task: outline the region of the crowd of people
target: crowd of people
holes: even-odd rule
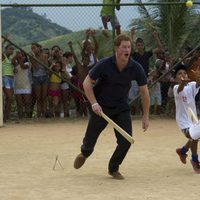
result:
[[[2,67],[4,99],[4,121],[10,120],[13,100],[13,95],[15,95],[16,104],[18,116],[19,119],[26,118],[31,118],[35,109],[37,118],[46,117],[60,117],[62,114],[65,117],[69,117],[69,107],[72,106],[76,109],[76,114],[80,116],[88,116],[88,106],[87,99],[82,91],[82,94],[79,90],[83,91],[83,87],[82,84],[88,72],[98,61],[97,55],[98,49],[98,44],[96,40],[96,31],[88,29],[85,33],[85,39],[82,43],[81,61],[80,62],[74,50],[72,41],[68,41],[66,44],[70,50],[65,52],[57,45],[53,45],[51,49],[43,48],[39,43],[31,43],[31,50],[27,55],[22,51],[13,48],[14,46],[4,41],[4,51],[2,57]],[[70,87],[71,83],[75,88],[73,91]]]
[[[76,116],[88,116],[88,110],[90,106],[87,99],[84,94],[78,90],[83,90],[82,84],[89,71],[98,63],[98,53],[99,45],[97,41],[95,30],[89,29],[85,31],[85,38],[82,42],[81,57],[79,58],[74,50],[72,41],[66,42],[69,50],[65,52],[57,45],[52,46],[51,49],[45,48],[37,43],[32,43],[30,52],[28,57],[24,52],[18,50],[14,51],[14,47],[10,44],[4,45],[4,51],[2,56],[3,60],[3,78],[4,104],[4,121],[9,120],[12,108],[13,98],[13,94],[15,94],[16,106],[19,119],[33,117],[33,113],[36,112],[36,117],[61,117],[59,116],[69,117],[69,107],[72,106],[76,111]],[[155,41],[155,48],[147,50],[143,39],[139,38],[135,39],[135,28],[133,27],[130,32],[132,43],[132,50],[131,57],[142,66],[148,79],[148,85],[154,84],[150,89],[150,98],[151,96],[150,108],[151,114],[159,114],[166,111],[170,104],[174,109],[174,102],[172,92],[172,88],[174,84],[174,78],[171,69],[177,60],[165,50],[162,45],[157,32],[151,33]],[[192,70],[196,69],[199,64],[200,56],[199,48],[193,54],[183,60],[182,63],[188,65],[188,75],[191,80],[195,80]],[[139,91],[137,83],[133,79],[129,93],[129,101],[137,97]],[[139,101],[136,99],[131,106],[132,115],[137,114],[141,114],[142,110]],[[156,56],[154,67],[150,68],[149,64],[154,54]],[[79,89],[70,88],[70,83]],[[199,101],[199,94],[196,98],[197,104]]]
[[[69,117],[70,113],[70,105],[76,110],[76,115],[81,117],[90,115],[88,125],[81,146],[81,151],[74,160],[74,168],[78,169],[82,167],[87,159],[93,152],[99,136],[108,123],[102,116],[102,111],[122,128],[128,134],[132,137],[132,128],[131,115],[140,112],[142,115],[142,127],[145,132],[148,128],[149,124],[149,106],[151,113],[159,114],[165,110],[169,104],[169,98],[173,98],[173,103],[176,107],[176,120],[179,127],[188,140],[186,144],[175,150],[181,162],[186,165],[189,148],[191,151],[191,163],[195,173],[200,173],[200,167],[197,150],[200,133],[193,137],[191,127],[193,127],[193,122],[188,118],[187,109],[189,105],[196,115],[198,111],[200,80],[200,48],[196,49],[191,56],[175,58],[162,46],[158,33],[154,31],[152,36],[156,43],[155,47],[147,51],[144,40],[140,38],[135,39],[135,35],[136,29],[133,27],[130,32],[130,37],[126,34],[121,34],[120,24],[117,18],[114,14],[112,6],[103,6],[101,12],[101,17],[104,29],[102,33],[108,38],[108,21],[117,32],[113,42],[114,52],[112,56],[100,59],[98,57],[99,45],[96,38],[96,31],[89,29],[85,31],[85,38],[82,42],[81,51],[81,57],[79,58],[73,47],[73,41],[66,42],[69,50],[65,52],[57,45],[52,46],[51,49],[45,48],[37,43],[31,43],[31,52],[27,54],[23,51],[15,50],[13,45],[4,43],[2,59],[2,66],[4,101],[4,122],[10,119],[14,94],[19,119],[28,118],[32,118],[35,110],[38,118],[49,117],[54,118],[65,117]],[[119,170],[119,168],[126,156],[131,145],[118,131],[114,129],[117,145],[111,158],[108,164],[108,173],[115,179],[125,179]],[[128,100],[132,100],[139,96],[141,97],[141,106],[139,106],[139,101],[130,105]],[[155,63],[150,68],[150,62],[154,54],[156,57]],[[116,0],[116,9],[120,10],[120,0]],[[112,4],[113,0],[102,0],[106,4]],[[174,65],[179,59],[179,65],[172,71]]]

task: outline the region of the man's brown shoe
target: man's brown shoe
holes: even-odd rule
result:
[[[109,174],[110,175],[115,179],[122,180],[124,179],[124,176],[118,171],[114,172],[111,173],[110,171]]]
[[[81,152],[76,158],[74,162],[74,168],[77,169],[81,168],[85,162],[86,160],[86,158]]]

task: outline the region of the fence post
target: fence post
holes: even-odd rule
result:
[[[3,98],[2,83],[2,36],[0,39],[0,127],[4,126],[3,125]],[[0,36],[2,35],[2,31],[1,20],[1,4],[0,6]]]

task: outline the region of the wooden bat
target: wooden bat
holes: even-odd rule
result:
[[[188,116],[194,124],[197,124],[199,121],[197,116],[196,116],[191,108],[192,107],[188,107],[187,111],[188,115]]]
[[[131,143],[134,143],[134,140],[132,136],[131,136],[119,126],[111,119],[105,114],[102,112],[101,111],[101,115],[111,126],[112,124],[112,127],[118,131],[123,137]]]
[[[191,138],[195,140],[200,139],[200,126],[198,118],[194,113],[192,109],[190,108],[192,107],[188,107],[187,111],[188,115],[188,116],[191,120],[193,123],[193,127],[192,125],[189,129],[189,131]]]

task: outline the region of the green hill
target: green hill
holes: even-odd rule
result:
[[[39,15],[33,12],[32,8],[28,7],[14,7],[12,8],[7,8],[2,10],[2,31],[3,35],[10,34],[12,35],[12,41],[16,43],[18,45],[23,46],[31,43],[32,42],[36,42],[49,39],[57,36],[67,34],[72,32],[72,31],[60,26],[57,24],[52,22],[44,16]]]
[[[80,57],[81,49],[81,44],[84,39],[85,39],[85,35],[84,31],[85,30],[71,33],[65,35],[61,35],[50,39],[41,41],[39,43],[45,48],[49,48],[50,50],[52,46],[56,45],[60,46],[63,51],[69,51],[69,48],[67,43],[70,41],[72,41],[74,49],[78,57]],[[98,57],[99,59],[103,57],[108,56],[112,54],[113,47],[113,43],[111,33],[110,31],[110,36],[111,37],[107,38],[101,33],[101,30],[96,30],[96,38],[99,45]],[[28,45],[23,48],[26,52],[30,52],[30,45]]]

